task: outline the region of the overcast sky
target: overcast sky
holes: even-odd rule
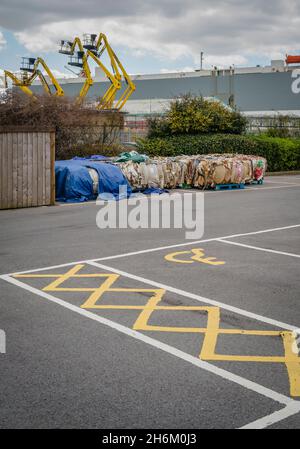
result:
[[[64,72],[67,59],[56,52],[59,39],[70,38],[87,32],[94,33],[104,32],[120,58],[130,73],[150,73],[199,68],[200,51],[204,52],[204,63],[206,67],[216,66],[269,64],[270,59],[283,58],[286,53],[300,54],[300,0],[153,0],[145,2],[138,0],[0,0],[0,68],[18,69],[21,56],[42,56],[48,61],[51,68]]]

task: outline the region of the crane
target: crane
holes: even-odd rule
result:
[[[92,56],[93,59],[97,58],[99,60],[106,49],[108,54],[115,78],[121,83],[122,77],[120,73],[120,70],[127,86],[115,105],[115,109],[121,110],[124,105],[130,96],[135,90],[136,88],[129,75],[111,47],[109,43],[105,34],[99,33],[98,39],[96,34],[85,34],[83,47],[88,51],[88,56]],[[114,91],[111,98],[112,102],[115,99],[116,91]],[[102,106],[101,102],[98,107],[99,108],[103,107]]]
[[[63,96],[64,92],[60,85],[51,71],[44,60],[40,57],[36,58],[31,58],[23,57],[20,69],[22,75],[19,77],[15,74],[7,70],[4,71],[4,85],[6,89],[8,85],[8,78],[12,80],[13,84],[18,87],[26,94],[35,98],[35,97],[30,87],[34,80],[38,77],[40,80],[43,87],[47,94],[52,95],[52,92],[48,82],[45,76],[40,69],[40,65],[42,67],[48,76],[54,87],[55,91],[54,95],[59,96]]]
[[[85,78],[85,82],[81,89],[77,100],[80,101],[87,95],[89,88],[93,85],[93,80],[88,62],[88,57],[92,58],[97,65],[102,69],[111,84],[101,99],[98,106],[99,109],[105,109],[110,108],[116,91],[121,88],[121,83],[105,66],[99,59],[97,53],[83,45],[79,37],[75,37],[74,41],[70,41],[62,40],[60,46],[59,53],[69,55],[69,59],[68,63],[69,65],[81,68]]]

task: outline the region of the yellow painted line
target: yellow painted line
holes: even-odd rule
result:
[[[158,289],[153,297],[149,299],[147,305],[147,309],[144,309],[138,317],[135,322],[133,326],[134,331],[135,330],[142,329],[146,327],[147,327],[147,323],[154,309],[157,304],[162,298],[166,290],[162,289]]]
[[[100,308],[98,309],[105,308],[120,309],[120,310],[124,309],[128,309],[147,310],[154,310],[151,308],[147,308],[147,306],[143,305],[135,305],[131,304],[131,305],[126,304],[122,305],[118,304],[103,304],[99,303],[101,304],[96,304],[92,307],[90,308]],[[84,305],[80,306],[83,308],[88,308]],[[112,301],[116,299],[114,298],[113,298]]]
[[[55,291],[56,288],[64,282],[70,278],[75,274],[81,269],[85,266],[82,264],[78,264],[74,266],[69,270],[65,273],[60,276],[54,281],[47,286],[42,289],[45,291]]]
[[[43,288],[43,291],[48,291],[65,292],[94,292],[95,290],[95,288],[87,288],[89,287],[83,288],[79,288],[73,287],[75,288],[60,287],[52,288],[47,287]]]
[[[296,338],[293,331],[256,330],[220,328],[220,306],[168,306],[158,305],[163,299],[166,289],[162,288],[114,288],[113,286],[121,275],[113,272],[83,275],[77,274],[86,265],[78,264],[70,268],[66,273],[53,275],[33,275],[27,274],[14,277],[47,277],[56,279],[43,289],[43,291],[66,292],[92,292],[81,306],[82,309],[129,310],[139,310],[140,312],[132,327],[134,330],[163,332],[186,333],[203,333],[204,338],[199,356],[200,360],[265,363],[284,363],[286,367],[290,384],[290,396],[300,396],[300,358],[291,350]],[[278,337],[282,339],[284,350],[284,356],[271,356],[220,354],[216,353],[217,340],[224,334],[231,335],[248,335]],[[202,311],[206,313],[207,319],[206,327],[157,326],[148,324],[154,312],[158,313],[162,311],[190,312],[197,311]],[[127,303],[123,305],[98,303],[104,293],[151,293],[150,298],[142,298],[146,300],[145,305],[128,304],[130,297],[122,299]],[[101,285],[95,288],[84,287],[70,288],[62,287],[63,283],[71,278],[103,278]],[[197,260],[202,258],[204,254],[202,249],[195,249],[191,251],[180,252],[186,254],[192,252]],[[211,260],[216,258],[207,258]]]
[[[200,358],[200,359],[204,360],[215,361],[224,361],[247,362],[257,362],[278,363],[285,363],[286,360],[284,356],[251,356],[231,355],[211,354],[207,356],[207,355],[201,353]]]
[[[267,336],[275,336],[279,337],[281,333],[281,331],[273,331],[265,330],[267,331],[261,330],[254,330],[234,329],[226,329],[220,328],[218,331],[219,334],[235,334],[248,335]]]
[[[298,355],[292,351],[292,349],[296,340],[294,333],[288,332],[282,332],[283,343],[284,345],[286,358],[285,362],[288,373],[290,386],[290,392],[291,396],[300,396],[300,359]]]
[[[218,307],[214,307],[210,313],[209,311],[208,317],[207,328],[201,350],[199,358],[204,359],[207,354],[215,354],[215,348],[217,343],[219,326],[220,320],[220,310]]]
[[[151,289],[133,288],[109,288],[109,291],[112,292],[135,292],[137,293],[150,292],[150,293],[155,291],[158,289]]]
[[[116,274],[112,273],[113,274],[109,274],[107,278],[98,288],[94,289],[94,291],[89,297],[86,301],[81,307],[84,308],[97,308],[97,307],[96,303],[103,293],[107,291],[114,283],[120,276]]]
[[[0,278],[11,284],[49,301],[53,304],[63,307],[69,311],[78,314],[86,319],[90,319],[103,326],[103,325],[137,341],[148,345],[153,348],[178,359],[182,361],[207,372],[214,376],[219,376],[219,377],[257,394],[270,399],[284,405],[282,409],[272,412],[265,416],[243,426],[242,428],[264,428],[281,421],[300,412],[300,402],[290,398],[285,395],[245,378],[219,367],[214,364],[200,360],[199,358],[185,352],[142,333],[137,331],[133,331],[130,327],[125,326],[87,310],[82,309],[76,305],[44,292],[8,275],[1,275]],[[113,272],[112,267],[109,271]]]

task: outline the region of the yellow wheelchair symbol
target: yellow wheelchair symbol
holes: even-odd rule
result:
[[[215,266],[222,265],[226,264],[225,263],[224,261],[219,261],[214,257],[205,257],[205,254],[203,249],[199,248],[197,248],[190,250],[171,253],[165,256],[165,260],[176,263],[191,264],[195,262],[199,262]],[[191,255],[190,260],[178,259],[177,257],[183,255]]]

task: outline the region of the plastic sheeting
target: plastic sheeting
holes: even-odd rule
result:
[[[170,158],[159,158],[140,163],[136,163],[130,161],[117,164],[124,174],[131,186],[135,189],[156,188],[167,189],[179,187],[194,187],[203,189],[213,187],[218,184],[243,183],[249,183],[253,180],[257,180],[262,179],[265,173],[267,165],[266,159],[256,156],[225,154],[214,154],[210,155],[181,156]]]
[[[57,161],[55,164],[56,188],[56,200],[66,202],[81,202],[91,200],[96,198],[97,194],[105,196],[107,194],[113,195],[116,200],[120,199],[119,194],[119,186],[126,186],[126,196],[130,195],[132,190],[127,180],[119,167],[110,163],[98,162],[89,159],[75,158],[71,160]],[[98,193],[95,189],[95,182],[98,181]],[[95,171],[99,178],[96,179]]]
[[[143,154],[141,154],[133,150],[134,151],[127,152],[123,152],[114,160],[117,162],[125,162],[130,161],[139,163],[140,162],[144,162],[150,159],[149,158],[147,155]]]

